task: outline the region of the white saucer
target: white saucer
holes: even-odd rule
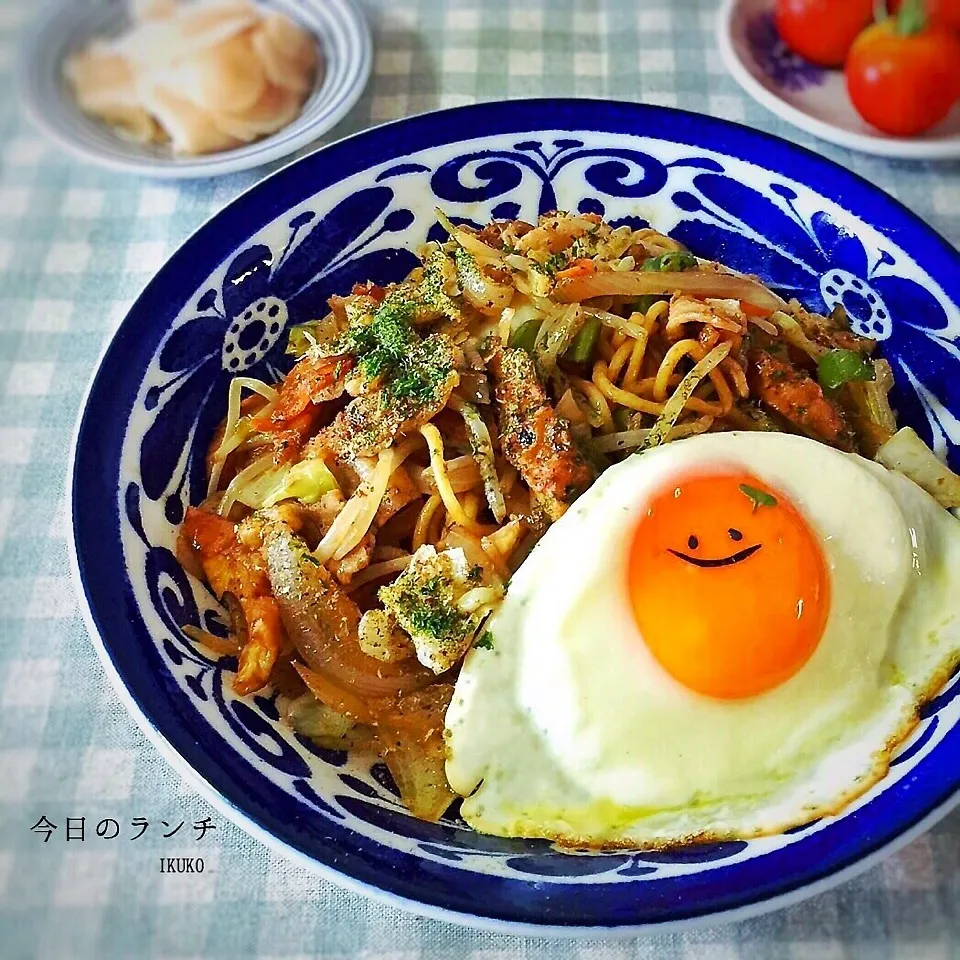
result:
[[[883,156],[911,159],[960,159],[960,105],[956,106],[946,119],[930,131],[913,138],[889,137],[861,119],[850,101],[841,70],[825,70],[803,60],[787,49],[776,33],[772,15],[775,0],[724,0],[717,20],[717,40],[724,63],[744,89],[760,103],[789,122],[821,138],[852,149]]]
[[[361,13],[350,0],[268,0],[263,4],[283,11],[306,27],[318,41],[321,64],[316,83],[299,116],[277,133],[241,147],[203,156],[176,156],[166,147],[123,140],[101,123],[83,114],[62,79],[61,70],[65,55],[91,38],[116,32],[127,17],[125,2],[72,2],[60,0],[42,12],[28,30],[22,44],[17,78],[21,104],[31,120],[60,146],[81,159],[124,172],[161,178],[190,178],[216,176],[256,167],[287,155],[322,136],[346,114],[362,93],[371,69],[372,51],[369,29]]]

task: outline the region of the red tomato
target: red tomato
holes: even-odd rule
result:
[[[873,0],[777,0],[775,15],[776,27],[782,39],[792,51],[815,63],[829,67],[841,67],[857,35],[869,25],[873,17]]]
[[[940,26],[926,26],[913,33],[901,32],[897,18],[890,18],[869,28],[857,40],[850,51],[845,70],[848,90],[853,104],[864,119],[886,133],[897,136],[912,136],[932,127],[946,116],[960,95],[960,37]]]
[[[925,7],[931,22],[951,29],[960,32],[960,0],[926,0]],[[890,13],[897,13],[903,4],[903,0],[890,0]]]

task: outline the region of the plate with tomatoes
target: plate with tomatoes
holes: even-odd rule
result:
[[[739,83],[761,104],[795,125],[825,140],[872,154],[909,159],[960,159],[960,0],[725,0],[718,21],[718,43],[725,63]]]

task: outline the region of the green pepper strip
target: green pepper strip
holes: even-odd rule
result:
[[[613,413],[612,418],[617,429],[622,432],[630,429],[630,412],[627,408],[619,407]]]
[[[525,322],[510,335],[509,346],[513,348],[521,348],[532,354],[541,325],[542,321],[534,319]]]
[[[672,251],[643,261],[642,270],[652,272],[674,272],[696,267],[698,263],[697,259],[690,254],[682,251]]]
[[[823,355],[818,362],[818,379],[821,385],[828,390],[836,390],[844,384],[851,381],[871,381],[875,379],[875,372],[873,364],[855,351],[847,349],[834,349]]]
[[[570,362],[580,364],[588,364],[592,358],[598,342],[601,328],[601,321],[596,317],[591,316],[586,319],[564,355],[564,359]]]
[[[655,303],[668,299],[668,298],[661,295],[652,295],[641,295],[636,300],[631,303],[630,308],[633,312],[638,312],[645,315]]]

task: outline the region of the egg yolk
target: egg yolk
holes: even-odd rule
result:
[[[727,473],[690,476],[672,483],[651,500],[633,535],[628,570],[628,587],[635,619],[644,642],[661,666],[678,682],[700,694],[721,699],[736,699],[759,695],[785,682],[808,661],[821,639],[829,608],[829,577],[818,539],[789,499],[752,475]]]

